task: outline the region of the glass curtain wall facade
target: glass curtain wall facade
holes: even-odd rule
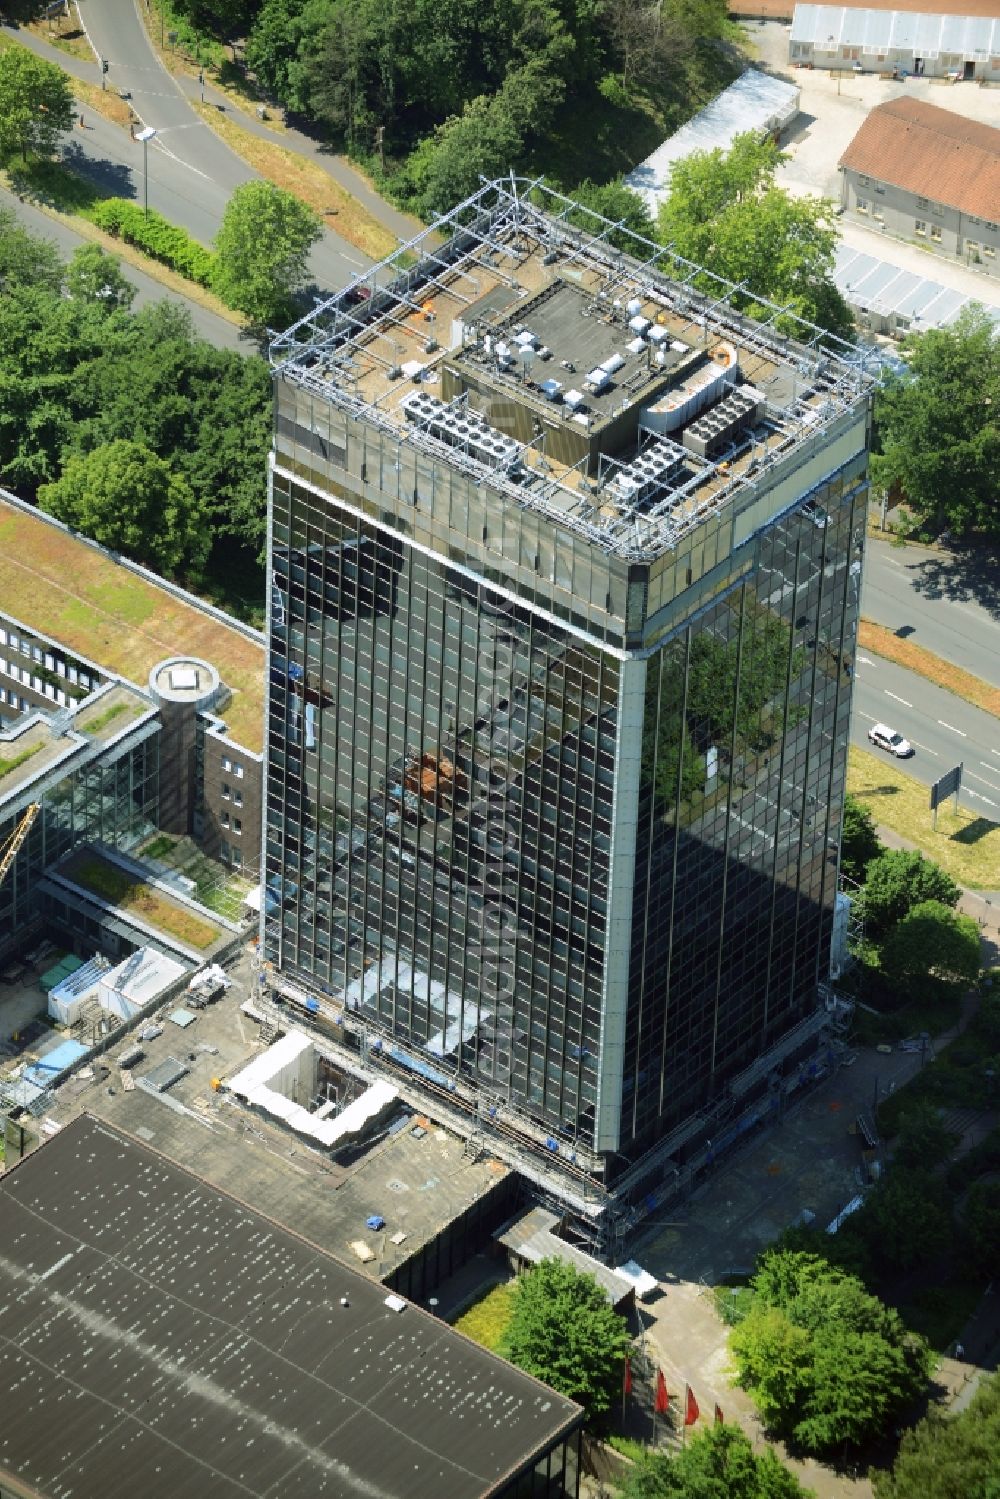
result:
[[[0,953],[16,938],[21,928],[36,915],[36,885],[46,871],[79,842],[98,841],[125,850],[132,849],[157,827],[159,726],[154,725],[143,739],[121,752],[110,763],[97,759],[70,772],[40,796],[42,809],[0,889]],[[0,844],[16,826],[17,817],[0,824]]]
[[[267,955],[285,973],[339,998],[438,1085],[462,1084],[592,1158],[602,1152],[633,1159],[699,1107],[814,1008],[829,953],[844,786],[866,493],[863,454],[734,549],[723,548],[706,525],[699,559],[666,557],[628,585],[642,593],[643,636],[628,650],[497,589],[452,554],[438,555],[280,470],[274,473],[265,932]],[[684,566],[697,585],[677,595],[675,569]]]

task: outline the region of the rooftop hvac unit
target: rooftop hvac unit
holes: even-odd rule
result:
[[[643,338],[639,336],[630,341],[626,346],[627,350],[630,354],[636,355],[642,353],[647,346]]]
[[[635,333],[640,335],[645,334],[651,326],[650,320],[638,313],[630,317],[628,327]]]
[[[642,301],[636,298],[632,298],[627,302],[626,309],[631,319],[642,313]]]
[[[599,368],[604,371],[609,375],[613,374],[623,367],[626,361],[623,355],[616,352],[602,362]]]
[[[669,336],[666,329],[659,325],[654,325],[649,328],[648,335],[649,341],[655,345],[659,345],[665,342]]]
[[[596,394],[601,392],[607,386],[610,381],[610,376],[606,371],[598,367],[589,372],[585,378],[585,382],[592,390]]]

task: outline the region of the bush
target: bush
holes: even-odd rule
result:
[[[113,236],[134,245],[145,253],[198,284],[207,287],[211,284],[215,257],[182,229],[174,225],[153,210],[147,215],[138,205],[121,198],[112,197],[96,204],[87,215],[97,226]]]

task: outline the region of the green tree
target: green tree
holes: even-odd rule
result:
[[[172,472],[168,464],[141,444],[120,440],[85,455],[70,458],[59,480],[39,489],[40,508],[101,543],[169,574],[183,569],[198,572],[207,555],[211,537],[205,514],[198,509],[187,481]]]
[[[631,1342],[625,1323],[612,1308],[595,1278],[558,1259],[547,1259],[527,1272],[518,1281],[513,1311],[501,1351],[516,1365],[552,1386],[559,1393],[582,1404],[591,1423],[603,1417],[621,1393],[625,1357]]]
[[[309,250],[323,232],[319,216],[290,194],[264,181],[251,181],[237,188],[228,202],[215,244],[217,257],[214,275],[215,288],[228,305],[246,314],[255,324],[264,325],[286,313],[292,296],[305,280]]]
[[[884,1430],[925,1386],[932,1360],[925,1342],[908,1332],[897,1314],[868,1293],[858,1280],[809,1253],[766,1252],[751,1285],[750,1312],[730,1333],[730,1344],[739,1377],[768,1422],[813,1453],[827,1452],[842,1444],[859,1445]]]
[[[995,540],[1000,534],[1000,508],[997,504],[996,476],[1000,469],[1000,347],[993,322],[981,308],[967,308],[951,325],[912,335],[904,343],[905,372],[887,377],[877,395],[875,411],[878,452],[871,459],[873,485],[886,491],[896,486],[921,523],[948,528],[958,537],[982,533]]]
[[[38,57],[19,45],[0,53],[0,157],[8,158],[18,151],[27,162],[29,152],[46,158],[53,154],[60,135],[71,127],[75,110],[70,81],[61,68]]]
[[[956,883],[937,865],[918,852],[903,850],[886,850],[867,864],[862,903],[867,935],[876,939],[883,936],[920,902],[932,900],[950,907],[957,905],[961,892]]]
[[[651,1453],[644,1457],[628,1475],[620,1491],[620,1499],[811,1499],[813,1491],[804,1489],[796,1477],[780,1460],[771,1447],[755,1454],[747,1436],[737,1427],[725,1423],[696,1434],[685,1447],[674,1455]]]
[[[932,1170],[948,1158],[958,1138],[945,1128],[939,1110],[926,1100],[914,1100],[900,1119],[893,1150],[893,1163],[908,1170]]]
[[[963,1222],[975,1263],[981,1273],[992,1278],[1000,1274],[1000,1181],[987,1181],[974,1184],[970,1190],[964,1209]]]
[[[837,235],[832,202],[826,199],[793,197],[775,185],[775,173],[783,157],[771,140],[749,133],[737,136],[730,150],[698,151],[673,165],[670,193],[660,207],[659,236],[681,256],[715,275],[746,287],[741,301],[751,317],[771,316],[763,298],[846,339],[852,335],[852,317],[832,279]],[[718,285],[709,276],[700,278],[707,291]]]
[[[963,989],[976,983],[980,967],[980,935],[975,919],[956,912],[939,900],[924,900],[913,906],[886,939],[882,952],[882,968],[887,978],[913,997],[934,993],[936,982]]]
[[[608,242],[641,259],[649,255],[640,240],[655,241],[656,231],[644,199],[625,185],[621,178],[605,184],[597,184],[587,180],[573,189],[572,198],[583,210],[590,210],[620,227],[606,236]],[[568,215],[569,220],[583,228],[593,231],[596,227],[590,213],[573,210]]]
[[[946,1416],[934,1409],[905,1435],[891,1472],[873,1470],[872,1478],[876,1499],[1000,1499],[1000,1380],[995,1376],[983,1381],[966,1410],[955,1416]]]
[[[122,272],[120,259],[108,254],[99,245],[89,244],[78,247],[73,253],[65,278],[67,291],[72,298],[93,304],[107,311],[130,308],[136,295],[136,287]]]
[[[841,1231],[862,1240],[869,1264],[882,1285],[898,1274],[906,1274],[937,1259],[947,1252],[952,1242],[951,1207],[943,1185],[923,1164],[908,1169],[896,1161],[892,1170],[880,1179],[858,1212],[852,1215]]]
[[[849,879],[860,885],[864,883],[866,870],[869,863],[884,851],[877,834],[873,816],[868,808],[849,792],[845,798],[842,842],[841,847],[841,871]]]
[[[0,295],[16,286],[34,286],[57,294],[63,286],[64,269],[57,247],[50,241],[32,235],[19,223],[12,209],[0,206]]]

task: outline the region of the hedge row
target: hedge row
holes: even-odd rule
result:
[[[141,207],[125,199],[112,197],[95,204],[86,215],[102,230],[135,246],[151,257],[165,264],[187,278],[206,287],[211,286],[215,257],[182,229],[174,225],[153,210],[146,215]]]

